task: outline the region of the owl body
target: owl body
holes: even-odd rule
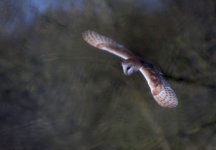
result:
[[[83,39],[89,44],[99,49],[106,51],[115,55],[123,59],[122,64],[123,71],[125,75],[130,75],[136,72],[140,71],[146,80],[150,88],[151,92],[151,93],[156,101],[161,107],[172,108],[176,107],[178,104],[178,100],[176,95],[174,91],[171,87],[166,81],[163,77],[161,72],[150,63],[134,54],[122,45],[113,40],[112,39],[97,33],[93,31],[87,31],[83,33]]]

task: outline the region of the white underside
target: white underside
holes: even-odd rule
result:
[[[147,74],[147,71],[144,69],[143,68],[139,69],[139,70],[146,80],[149,85],[150,86],[150,82],[151,82]],[[150,88],[151,88],[152,87],[150,87]]]
[[[109,52],[122,58],[126,60],[127,59],[129,58],[123,54],[120,53],[115,51],[115,50],[107,48],[108,47],[102,47],[104,48],[100,48],[102,49]]]

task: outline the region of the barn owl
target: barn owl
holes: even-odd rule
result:
[[[150,88],[151,92],[151,93],[156,101],[161,107],[172,108],[176,107],[178,104],[178,100],[176,95],[174,91],[166,81],[163,77],[161,72],[150,63],[143,59],[137,56],[129,50],[122,45],[117,43],[117,42],[108,37],[102,35],[93,31],[86,31],[81,35],[83,35],[83,39],[89,44],[95,47],[104,51],[106,51],[120,57],[120,58],[125,59],[122,61],[122,65],[123,73],[126,75],[130,75],[138,71],[143,75],[147,82]]]

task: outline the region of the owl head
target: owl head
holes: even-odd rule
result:
[[[141,65],[141,63],[138,59],[134,58],[130,58],[130,59],[125,60],[122,62],[122,66],[124,74],[128,76],[134,73],[135,72],[136,72],[140,69]]]

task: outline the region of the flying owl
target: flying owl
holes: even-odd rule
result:
[[[151,93],[158,104],[162,107],[173,108],[177,106],[178,104],[178,100],[176,95],[174,91],[166,81],[163,77],[161,72],[155,67],[150,63],[143,59],[137,56],[129,50],[122,45],[117,43],[117,42],[108,37],[104,36],[93,31],[87,31],[83,33],[83,39],[89,44],[99,49],[106,51],[115,55],[118,56],[123,59],[122,64],[123,71],[125,75],[130,75],[134,73],[135,72],[140,71],[146,80],[150,88],[151,92]]]

